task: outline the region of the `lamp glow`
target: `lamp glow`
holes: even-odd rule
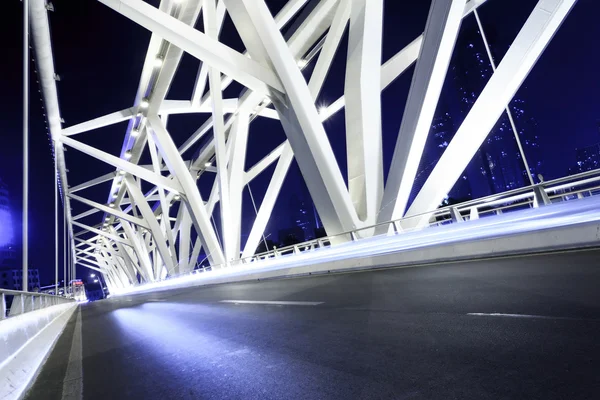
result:
[[[146,98],[144,98],[140,103],[140,108],[144,109],[148,108],[149,104],[149,100]]]

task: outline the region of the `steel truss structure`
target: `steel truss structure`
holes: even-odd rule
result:
[[[66,207],[72,255],[76,263],[102,273],[111,291],[192,271],[203,248],[212,266],[227,266],[255,253],[292,160],[296,161],[329,236],[406,217],[414,226],[425,224],[462,173],[577,0],[540,0],[537,4],[409,209],[407,204],[463,18],[477,16],[477,9],[487,0],[433,0],[424,33],[382,64],[383,0],[290,0],[273,16],[263,0],[162,0],[157,8],[140,0],[98,0],[152,33],[134,102],[130,107],[74,126],[62,127],[57,98],[45,0],[30,0],[31,23],[40,77]],[[416,62],[415,69],[388,177],[384,185],[381,128],[381,92]],[[288,139],[249,169],[245,169],[249,126],[257,118],[278,119]],[[113,166],[115,171],[69,188],[63,154],[65,146]],[[275,168],[244,247],[241,240],[243,190],[253,179],[275,163]],[[315,104],[346,30],[348,43],[344,95],[323,109]],[[128,124],[120,156],[115,156],[79,141],[78,134],[128,120]],[[189,100],[166,98],[184,52],[201,61]],[[323,122],[345,108],[348,183],[335,158]],[[178,148],[167,128],[169,115],[206,113],[211,116]],[[219,41],[226,14],[230,17],[247,51],[241,53]],[[85,197],[85,189],[111,181],[108,201],[102,204]],[[217,174],[209,198],[202,198],[196,181],[207,174]],[[224,98],[224,92],[234,80],[245,87],[237,98]],[[87,205],[90,210],[78,215],[71,215],[70,200]],[[82,218],[102,212],[102,222],[92,227],[83,223]],[[143,151],[150,152],[151,165],[139,165]],[[375,228],[359,231],[363,237],[379,233]],[[221,226],[214,226],[211,216],[218,210]],[[309,79],[301,72],[309,65],[312,69]],[[142,180],[154,187],[142,192]]]

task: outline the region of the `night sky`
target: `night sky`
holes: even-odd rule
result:
[[[150,33],[97,1],[53,0],[55,12],[49,13],[56,71],[61,77],[58,87],[60,105],[65,127],[131,106],[135,95]],[[517,95],[527,103],[526,112],[537,120],[539,140],[544,156],[544,177],[548,179],[564,176],[575,161],[575,148],[599,142],[598,121],[600,117],[600,54],[598,50],[600,4],[594,0],[579,0]],[[0,178],[10,186],[15,232],[20,233],[22,164],[22,4],[19,0],[4,0],[0,28],[5,39],[3,59],[0,64],[2,81],[1,112]],[[51,281],[53,274],[53,171],[50,146],[32,63],[30,108],[30,257],[32,266],[40,269],[43,284]],[[386,0],[385,5],[383,62],[423,32],[430,1]],[[494,33],[494,49],[499,61],[536,3],[536,0],[490,0],[479,10],[485,30]],[[413,69],[411,68],[382,94],[384,162],[387,173],[406,100]],[[282,142],[286,138],[278,122],[259,118],[251,125],[247,168],[252,165]],[[289,173],[266,233],[277,238],[277,230],[291,225],[286,213],[291,196],[307,196],[299,171],[294,164]],[[115,169],[69,148],[67,155],[69,185],[73,186]],[[78,135],[74,138],[113,154],[120,152],[126,127],[125,123]],[[329,104],[343,93],[346,45],[343,41],[317,104]],[[189,99],[199,61],[185,54],[167,99]],[[343,112],[326,121],[325,126],[344,176],[346,163]],[[209,115],[203,115],[171,116],[168,127],[176,144],[180,145]],[[228,17],[221,38],[222,42],[240,51],[244,48]],[[251,184],[255,200],[260,204],[274,165]],[[244,197],[244,234],[249,232],[254,212],[246,190]],[[108,186],[99,186],[84,195],[103,203],[108,195]],[[242,86],[235,84],[225,91],[225,97],[237,97]],[[201,194],[207,199],[212,181],[205,180],[200,183]],[[266,1],[274,13],[286,3],[282,0]],[[474,16],[464,21],[462,29],[474,29]],[[72,202],[74,215],[85,210],[79,203]],[[452,98],[452,88],[446,85],[442,97]],[[88,220],[91,225],[100,222],[101,213]],[[183,155],[190,159],[197,147]],[[80,269],[79,274],[88,274],[88,270]]]

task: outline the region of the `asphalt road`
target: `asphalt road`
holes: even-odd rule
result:
[[[74,376],[82,376],[83,399],[599,399],[600,391],[600,251],[579,252],[282,280],[213,286],[115,298],[81,306],[82,364],[68,363],[76,327],[76,312],[28,395],[28,399],[78,398],[62,392]],[[222,300],[317,302],[321,304],[235,304]]]

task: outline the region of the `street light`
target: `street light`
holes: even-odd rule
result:
[[[94,281],[94,283],[98,283],[98,279],[94,279],[93,283]]]
[[[89,275],[91,276],[89,277],[95,278],[96,275],[93,273]]]

